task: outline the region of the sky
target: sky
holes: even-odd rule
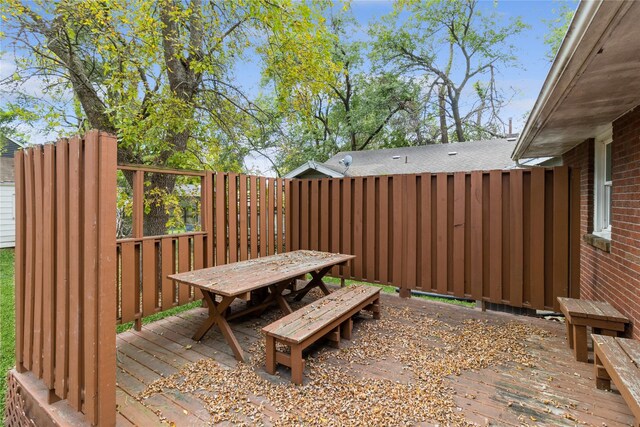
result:
[[[529,28],[511,40],[516,47],[516,55],[520,66],[507,69],[502,68],[497,78],[498,82],[502,89],[509,91],[513,89],[515,94],[509,105],[502,112],[503,119],[513,118],[514,132],[519,132],[523,128],[527,113],[531,110],[540,90],[551,64],[546,56],[548,48],[544,43],[544,37],[548,30],[547,22],[555,17],[554,11],[560,7],[560,0],[503,0],[496,3],[492,0],[480,0],[479,8],[488,12],[495,11],[506,20],[519,16]],[[388,1],[353,0],[351,4],[353,14],[361,27],[361,31],[356,32],[353,37],[366,42],[369,36],[366,31],[367,25],[392,11],[392,3]],[[251,95],[257,94],[260,89],[260,72],[259,63],[250,56],[245,61],[237,64],[234,71],[237,82]],[[264,158],[249,156],[245,161],[246,166],[254,170],[269,175],[274,174],[269,169],[269,164]],[[5,76],[12,72],[14,66],[6,55],[0,59],[0,76]],[[30,132],[30,143],[40,143],[53,139],[34,131]],[[571,6],[575,8],[575,1],[570,1]],[[336,0],[336,7],[341,7],[340,3]],[[36,84],[32,89],[38,91]]]
[[[551,65],[547,57],[548,47],[543,40],[548,31],[546,22],[556,17],[554,11],[560,7],[562,2],[554,0],[503,0],[496,3],[491,0],[481,0],[478,7],[488,12],[495,11],[506,20],[519,16],[529,28],[511,40],[516,47],[516,55],[520,66],[507,69],[503,68],[497,78],[501,87],[509,92],[512,87],[515,94],[509,105],[502,110],[502,117],[506,120],[513,118],[513,131],[519,133],[524,126],[528,113],[533,107]],[[392,3],[388,1],[356,1],[352,2],[353,15],[363,29],[354,36],[365,41],[369,38],[366,31],[366,26],[392,11]],[[259,68],[250,62],[241,64],[236,70],[238,81],[251,90],[259,90]],[[265,159],[249,157],[245,161],[247,165],[268,174],[268,165]],[[576,3],[570,0],[571,7],[575,7]]]

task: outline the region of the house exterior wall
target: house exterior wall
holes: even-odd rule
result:
[[[613,122],[612,155],[612,176],[611,233],[610,252],[596,247],[587,238],[581,241],[581,298],[606,301],[610,303],[629,318],[633,324],[628,335],[640,340],[640,105]],[[594,197],[594,142],[591,138],[563,155],[564,165],[580,168],[580,185],[581,209],[580,222],[581,236],[587,236],[593,231]]]
[[[14,183],[0,183],[0,248],[15,247],[15,188]]]

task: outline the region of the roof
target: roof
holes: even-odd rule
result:
[[[517,166],[510,156],[515,146],[515,140],[499,139],[442,144],[374,150],[339,152],[323,164],[333,170],[345,170],[344,166],[338,162],[348,154],[352,156],[352,164],[346,171],[345,176],[387,175],[394,174],[432,172],[463,172],[477,170],[508,169]]]
[[[13,158],[16,151],[22,148],[22,146],[10,139],[4,136],[0,135],[0,157]]]
[[[513,153],[513,159],[561,155],[582,142],[603,132],[610,123],[640,104],[640,28],[640,2],[618,2],[599,0],[583,1],[579,5],[569,28]]]
[[[343,172],[340,172],[340,169],[344,171],[345,167],[340,165],[339,169],[311,160],[310,160],[290,172],[284,176],[285,178],[308,177],[323,177],[340,178],[345,176]],[[311,172],[317,172],[315,173],[309,173]]]

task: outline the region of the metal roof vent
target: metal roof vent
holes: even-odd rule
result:
[[[458,153],[454,151],[452,151],[447,153],[449,154],[447,155],[452,156],[457,155]]]
[[[395,155],[391,158],[395,160],[402,158],[400,157],[402,156],[397,155]]]

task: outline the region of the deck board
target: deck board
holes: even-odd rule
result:
[[[487,320],[487,325],[499,325],[514,321],[548,330],[549,336],[528,342],[526,351],[536,359],[534,366],[528,367],[512,362],[477,370],[469,370],[447,377],[444,382],[455,391],[454,401],[467,422],[483,425],[572,425],[623,426],[633,424],[633,415],[618,392],[597,391],[591,365],[574,361],[565,341],[565,328],[561,323],[494,312],[487,312],[414,298],[407,300],[386,294],[381,294],[382,319],[387,308],[410,309],[416,322],[436,319],[451,328],[460,328],[468,319]],[[223,369],[234,369],[238,363],[220,333],[214,327],[198,344],[190,338],[207,315],[205,309],[198,308],[144,326],[140,332],[130,331],[117,335],[118,359],[117,425],[161,423],[157,413],[179,426],[214,423],[198,393],[206,397],[207,391],[187,395],[171,389],[139,401],[135,398],[156,379],[173,374],[186,364],[211,358]],[[391,356],[370,363],[350,364],[330,353],[323,363],[347,369],[355,379],[388,379],[405,384],[415,382],[414,375],[408,370],[398,368],[398,361]],[[259,329],[283,315],[275,308],[258,317],[232,321],[231,326],[245,352],[263,340]],[[265,415],[265,425],[271,425],[283,410],[263,396],[252,394],[246,397],[253,408]],[[260,369],[255,371],[262,378],[288,387],[289,373],[287,369],[278,369],[278,376],[271,376]],[[376,322],[363,314],[362,319],[356,319],[353,339],[358,339],[359,329],[368,322]],[[302,303],[310,303],[317,295],[305,297]],[[434,425],[435,421],[426,419],[419,425]],[[252,424],[252,417],[242,414],[248,424]],[[342,346],[348,349],[351,343],[343,340]],[[319,344],[312,352],[328,347]],[[431,341],[438,345],[437,338],[425,337]],[[411,319],[399,319],[409,324]],[[227,421],[219,425],[232,425]]]

